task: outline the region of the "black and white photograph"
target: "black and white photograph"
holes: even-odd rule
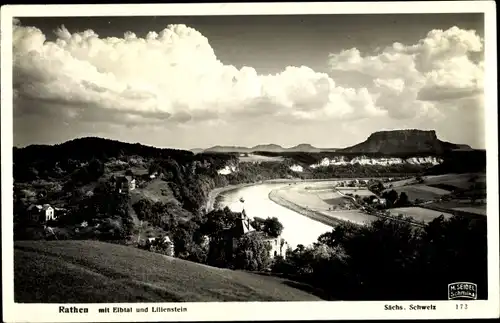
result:
[[[499,313],[497,108],[496,93],[496,29],[495,6],[491,1],[454,1],[447,7],[415,4],[413,13],[410,4],[392,3],[402,11],[370,12],[371,6],[351,4],[351,11],[327,3],[296,6],[282,14],[287,4],[159,5],[156,11],[152,5],[121,5],[49,6],[35,10],[32,6],[2,6],[2,239],[4,308],[11,305],[7,321],[75,321],[223,319],[264,319],[295,318],[337,318],[362,318],[365,304],[380,317],[497,317]]]

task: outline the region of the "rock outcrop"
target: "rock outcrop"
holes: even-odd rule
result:
[[[353,146],[340,150],[341,152],[358,153],[375,153],[392,154],[415,153],[434,153],[438,154],[455,149],[463,149],[465,145],[459,145],[442,141],[438,139],[435,130],[418,130],[412,129],[410,130],[404,130],[382,131],[376,132],[372,134],[363,142]]]

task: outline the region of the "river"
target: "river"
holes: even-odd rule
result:
[[[255,216],[260,218],[275,217],[284,225],[282,236],[293,250],[299,244],[307,246],[317,241],[318,236],[324,233],[332,230],[332,227],[313,220],[298,213],[277,204],[269,199],[268,195],[272,190],[288,185],[286,184],[266,183],[239,188],[235,190],[221,193],[220,198],[220,202],[223,207],[227,206],[232,210],[236,212],[241,212],[243,205],[248,216],[251,218]],[[242,196],[244,199],[244,204],[239,201]]]

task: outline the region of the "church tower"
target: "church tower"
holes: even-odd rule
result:
[[[251,226],[250,222],[250,218],[248,217],[244,207],[244,201],[242,197],[240,200],[240,201],[242,204],[241,221],[243,229],[243,234],[247,234],[248,232],[255,231],[255,229]]]

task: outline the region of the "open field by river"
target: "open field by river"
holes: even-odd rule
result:
[[[354,204],[352,198],[344,196],[333,188],[333,181],[329,187],[321,183],[302,183],[285,187],[275,190],[275,195],[291,204],[296,206],[293,209],[300,213],[304,213],[304,211],[311,211],[331,219],[331,221],[347,221],[362,224],[368,223],[377,219],[377,217],[360,212]],[[282,201],[274,201],[276,202],[283,205]],[[353,193],[356,190],[348,190]]]
[[[426,223],[430,222],[441,215],[442,215],[446,218],[450,218],[453,216],[451,213],[441,212],[434,210],[424,208],[420,207],[404,207],[398,208],[390,209],[390,214],[396,216],[400,214],[413,217],[417,222],[422,222]]]
[[[414,201],[417,199],[424,201],[428,201],[440,198],[441,196],[449,194],[451,192],[441,189],[432,187],[425,185],[418,184],[414,185],[404,186],[393,188],[399,195],[401,192],[405,192],[407,195],[410,201]]]
[[[464,212],[471,213],[478,215],[482,215],[486,216],[487,214],[487,209],[486,205],[480,205],[478,206],[469,206],[453,208],[452,210],[460,211]]]
[[[343,194],[352,194],[353,196],[357,195],[361,197],[376,195],[374,193],[365,188],[337,188],[338,191]]]
[[[486,183],[486,173],[466,173],[464,174],[448,174],[438,175],[422,176],[423,184],[433,187],[431,186],[435,185],[448,186],[451,188],[457,188],[466,189],[470,187],[471,183],[471,178],[475,178],[475,182],[482,183]],[[386,188],[394,188],[401,187],[409,185],[417,184],[416,178],[411,178],[384,184]]]

